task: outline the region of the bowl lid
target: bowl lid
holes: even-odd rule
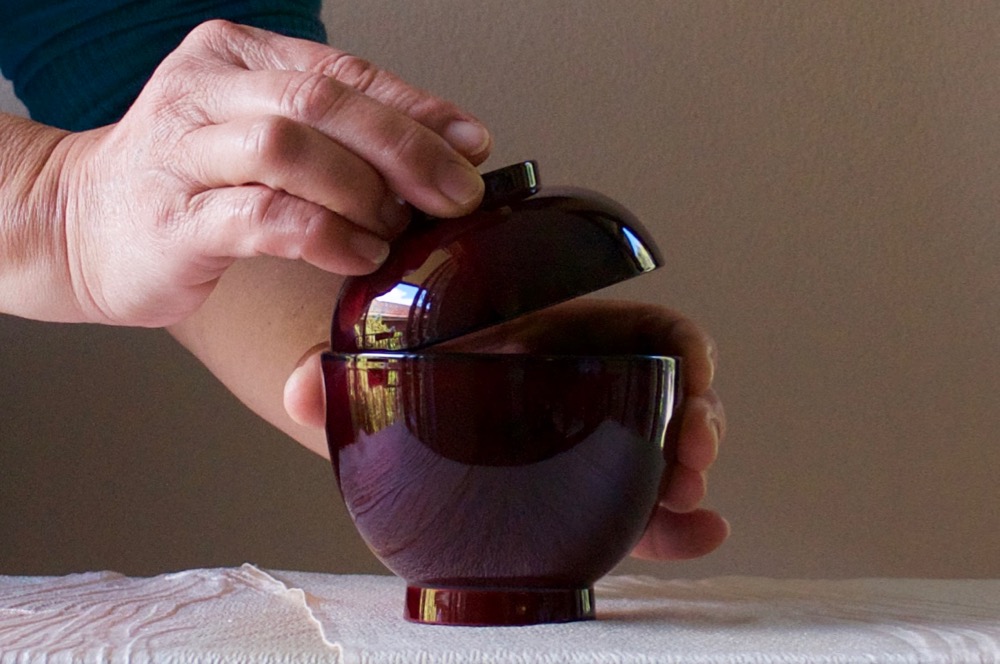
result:
[[[331,348],[334,352],[412,351],[452,339],[597,290],[657,268],[662,264],[661,254],[642,224],[620,204],[595,192],[578,188],[541,188],[535,163],[528,161],[485,174],[486,192],[482,205],[475,212],[457,219],[414,218],[407,230],[395,240],[387,261],[372,274],[348,278],[342,287],[332,319]]]

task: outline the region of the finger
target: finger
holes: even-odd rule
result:
[[[320,206],[282,192],[258,185],[207,190],[193,198],[189,206],[189,228],[184,230],[196,245],[197,253],[207,257],[241,258],[264,255],[296,260],[301,259],[324,270],[345,275],[365,274],[372,271],[385,260],[390,248],[386,241]]]
[[[235,66],[212,72],[202,71],[198,89],[183,103],[198,106],[196,113],[211,123],[223,123],[242,116],[279,115],[314,127],[373,165],[398,194],[424,211],[437,216],[454,216],[471,211],[481,200],[484,189],[482,179],[473,165],[434,131],[401,112],[328,75],[303,69],[310,67],[329,68],[342,53],[326,49],[326,60],[319,58],[315,46],[229,24],[212,23],[219,35],[211,35],[204,25],[194,32],[187,50],[206,51],[232,63],[239,62],[250,70]],[[299,49],[310,55],[296,55],[284,60]]]
[[[707,477],[705,473],[693,470],[681,464],[675,464],[668,474],[661,483],[660,490],[660,504],[673,512],[683,513],[692,511],[697,508],[704,499],[707,492]]]
[[[695,471],[705,471],[716,461],[718,449],[725,432],[725,415],[722,403],[714,390],[710,389],[700,396],[686,398],[683,403],[683,413],[677,414],[682,418],[680,434],[678,440],[676,454],[678,462]]]
[[[410,214],[371,167],[351,153],[311,128],[279,116],[268,116],[260,118],[245,118],[219,125],[209,125],[189,133],[177,148],[185,152],[185,158],[177,160],[188,176],[200,184],[210,188],[257,183],[286,192],[324,207],[357,225],[390,240],[407,224]]]
[[[670,314],[648,315],[643,328],[650,344],[660,349],[660,353],[678,355],[682,358],[682,377],[684,394],[688,396],[698,396],[710,389],[714,378],[717,352],[714,342],[698,324],[680,314],[667,310]]]
[[[486,160],[492,149],[492,138],[482,122],[452,104],[410,85],[392,73],[378,68],[368,61],[349,54],[342,54],[324,63],[319,71],[364,93],[368,96],[412,118],[444,138],[451,146],[476,166]]]
[[[221,49],[233,64],[248,69],[280,69],[317,72],[334,79],[412,118],[441,136],[458,152],[477,165],[486,160],[492,148],[492,139],[482,123],[456,106],[409,84],[393,74],[377,67],[368,61],[321,44],[278,35],[260,29],[221,22],[209,22],[193,33],[192,41],[205,42],[216,49]]]
[[[323,342],[309,349],[300,360],[286,382],[283,395],[283,401],[287,414],[298,424],[312,428],[323,428],[326,417],[321,358],[322,352],[328,349],[329,343]]]
[[[674,513],[661,506],[655,511],[639,543],[632,552],[633,557],[651,560],[683,560],[703,556],[713,551],[725,541],[730,533],[730,527],[727,521],[718,514],[708,510],[698,510],[682,514]]]
[[[242,117],[279,115],[313,127],[369,163],[381,174],[392,190],[427,213],[438,216],[453,216],[472,210],[482,198],[484,183],[475,167],[450,147],[442,137],[410,118],[328,77],[315,73],[276,71],[241,71],[216,76],[212,83],[213,94],[205,96],[204,109],[211,123],[221,124]]]
[[[359,226],[387,239],[394,237],[407,224],[410,214],[373,169],[356,156],[313,129],[279,116],[267,116],[258,118],[243,118],[219,125],[209,125],[189,133],[178,146],[186,158],[176,160],[191,178],[209,188],[257,183],[286,192],[324,207]]]

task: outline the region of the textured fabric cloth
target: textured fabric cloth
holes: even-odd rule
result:
[[[416,625],[402,620],[404,582],[388,576],[350,576],[268,571],[246,565],[236,569],[193,570],[149,578],[133,578],[102,572],[48,578],[0,576],[0,664],[70,662],[78,663],[241,662],[249,664],[341,662],[451,664],[472,663],[731,664],[822,662],[827,663],[967,663],[1000,661],[1000,580],[873,579],[825,581],[732,577],[690,581],[627,576],[609,576],[596,584],[597,621],[522,627],[481,628]]]
[[[321,0],[3,0],[0,4],[0,68],[36,121],[70,130],[83,130],[117,121],[124,114],[159,63],[198,24],[212,18],[223,18],[291,36],[325,42],[327,34],[319,17]]]

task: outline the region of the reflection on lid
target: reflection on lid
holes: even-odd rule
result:
[[[390,289],[372,299],[362,318],[355,327],[355,337],[363,340],[363,347],[372,350],[401,350],[410,348],[420,343],[427,334],[428,329],[434,330],[437,308],[433,296],[442,296],[457,270],[455,259],[463,253],[460,244],[453,243],[432,251],[416,269],[406,270],[403,278]]]
[[[411,312],[419,311],[426,291],[413,284],[400,282],[387,292],[375,297],[371,302],[365,315],[357,324],[355,328],[356,337],[364,339],[365,346],[372,349],[387,350],[399,350],[404,347],[403,332],[406,328]]]
[[[460,219],[421,219],[395,240],[388,260],[376,272],[346,280],[340,294],[331,327],[331,348],[336,352],[381,351],[416,351],[597,290],[657,268],[663,261],[648,232],[629,211],[616,202],[589,190],[563,188],[549,190],[500,208],[480,210]]]
[[[657,267],[657,262],[645,244],[627,227],[623,226],[621,230],[633,252],[635,258],[643,272],[651,271]]]

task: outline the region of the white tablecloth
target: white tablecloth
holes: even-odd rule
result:
[[[874,579],[829,581],[729,577],[693,581],[611,576],[597,584],[597,621],[523,627],[485,628],[428,626],[408,623],[401,619],[404,585],[396,578],[265,571],[246,564],[236,569],[193,570],[148,578],[129,578],[106,571],[57,577],[0,577],[0,662],[263,662],[390,662],[458,664],[464,662],[623,662],[747,663],[768,662],[1000,662],[1000,580],[961,580]]]

